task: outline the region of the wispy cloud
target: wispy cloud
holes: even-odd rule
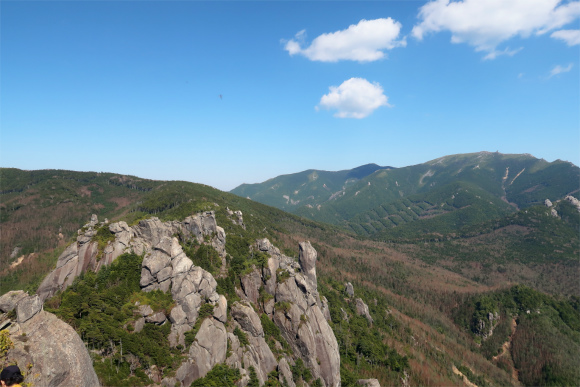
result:
[[[356,25],[351,25],[346,29],[320,35],[313,40],[309,46],[304,48],[306,34],[305,30],[299,31],[294,38],[288,41],[282,41],[285,45],[285,49],[291,55],[300,54],[313,61],[334,62],[341,60],[349,60],[363,62],[375,61],[385,57],[384,51],[406,45],[405,39],[397,40],[401,29],[401,24],[391,18],[382,18],[371,20],[362,20]]]
[[[571,62],[568,66],[564,67],[557,65],[550,71],[550,74],[548,78],[550,78],[554,76],[559,74],[568,72],[572,69],[573,65]]]
[[[517,53],[509,50],[497,51],[497,46],[503,42],[517,36],[527,38],[532,35],[540,35],[561,27],[577,19],[580,15],[580,1],[573,1],[562,4],[560,0],[467,0],[450,2],[450,0],[434,0],[421,7],[419,14],[421,22],[413,27],[412,35],[420,41],[426,34],[449,30],[452,34],[451,43],[466,43],[474,47],[477,52],[487,52],[485,59],[493,59],[502,54]]]
[[[337,111],[334,116],[340,118],[355,118],[360,119],[369,116],[373,111],[382,106],[392,107],[388,103],[388,98],[384,93],[383,88],[377,83],[371,83],[365,79],[361,78],[351,78],[345,81],[339,87],[333,86],[329,87],[330,92],[322,96],[319,104],[315,109],[323,108]]]
[[[568,46],[580,45],[580,30],[560,30],[553,32],[550,36],[553,38],[564,40]]]
[[[491,60],[503,55],[512,56],[513,56],[523,49],[523,47],[519,47],[521,48],[511,50],[508,48],[505,49],[500,51],[494,50],[493,51],[488,53],[483,59],[486,60]]]

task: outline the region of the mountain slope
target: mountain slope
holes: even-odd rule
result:
[[[26,171],[15,169],[0,168],[0,238],[2,242],[0,249],[0,291],[4,292],[18,285],[28,284],[33,287],[38,285],[43,277],[52,267],[63,250],[77,235],[77,231],[93,213],[101,219],[117,220],[122,218],[131,224],[154,214],[163,220],[180,219],[199,211],[217,209],[218,219],[227,219],[227,206],[252,214],[246,218],[247,226],[253,230],[263,230],[261,236],[273,238],[274,231],[282,231],[288,228],[333,228],[328,225],[320,225],[273,208],[204,185],[177,181],[155,181],[111,173],[79,172],[56,170]]]
[[[477,251],[480,256],[501,248],[503,234],[515,226],[510,224],[481,223],[482,230],[463,227],[465,239],[456,233],[432,233],[433,240],[420,240],[404,235],[388,241],[363,239],[334,226],[317,223],[250,200],[193,183],[153,181],[113,174],[78,173],[65,171],[38,171],[44,176],[27,185],[34,172],[14,171],[24,177],[19,186],[0,196],[2,208],[12,209],[7,217],[2,217],[2,226],[28,227],[32,232],[18,234],[24,237],[13,241],[14,245],[28,245],[38,253],[12,268],[5,268],[0,281],[2,292],[23,287],[35,292],[37,283],[29,274],[34,271],[40,278],[54,268],[59,254],[44,255],[40,244],[46,241],[58,244],[58,236],[49,232],[93,209],[110,215],[110,221],[123,221],[145,236],[146,225],[166,221],[167,237],[176,237],[184,253],[199,267],[216,276],[218,293],[227,297],[229,305],[243,295],[256,301],[253,305],[260,314],[271,299],[262,291],[274,281],[280,289],[285,281],[292,283],[292,277],[277,270],[264,271],[264,263],[263,238],[267,238],[288,258],[299,256],[298,243],[308,239],[318,253],[316,272],[320,295],[326,297],[340,356],[340,379],[343,387],[355,387],[359,379],[377,378],[383,386],[404,382],[410,385],[454,385],[463,383],[453,370],[458,369],[476,385],[521,385],[511,374],[511,369],[487,357],[497,342],[505,338],[498,324],[498,340],[477,336],[457,318],[457,314],[481,317],[472,310],[476,297],[495,297],[493,291],[509,288],[516,280],[536,288],[540,274],[544,283],[564,284],[578,272],[577,260],[558,269],[541,271],[535,263],[521,260],[527,253],[501,264],[461,258],[469,248],[459,244],[473,237],[491,248]],[[199,310],[200,324],[187,335],[184,348],[171,348],[168,342],[172,327],[148,325],[140,334],[148,337],[146,346],[134,346],[126,339],[137,322],[131,308],[138,302],[150,304],[157,317],[171,317],[175,304],[184,301],[168,292],[142,293],[137,286],[149,286],[150,277],[142,285],[134,270],[124,270],[121,265],[95,274],[90,272],[48,302],[48,308],[64,317],[86,338],[96,340],[99,371],[110,385],[150,384],[162,377],[173,377],[195,338],[196,329],[205,331],[212,327],[200,321],[212,313],[207,306]],[[574,322],[579,314],[576,291],[564,292],[550,288],[555,293],[574,294],[570,297],[540,295],[543,302],[553,306],[539,311],[552,314],[539,325],[522,316],[523,328],[515,339],[519,348],[531,342],[525,332],[532,332],[534,343],[542,343],[544,349],[534,364],[521,362],[522,351],[513,352],[512,364],[524,375],[570,377],[568,365],[561,361],[553,344],[567,340],[572,354],[578,349],[578,326]],[[562,244],[568,234],[557,228],[559,220],[578,225],[578,211],[561,201],[555,204],[559,218],[552,217],[547,207],[530,207],[515,213],[524,225],[539,222],[546,226],[533,238],[520,238],[521,246],[509,248],[515,250],[553,239],[546,249]],[[224,229],[226,258],[221,267],[207,242],[193,242],[171,229],[192,216],[207,216],[207,211],[213,211],[217,225]],[[107,262],[111,249],[104,251],[113,233],[122,233],[123,227],[89,229],[81,226],[91,217],[88,213],[83,221],[77,224],[80,234],[72,232],[63,238],[70,241],[73,236],[98,247],[93,257],[99,266]],[[428,190],[430,194],[448,199],[452,193],[465,189],[450,202],[447,214],[459,213],[463,194],[473,201],[474,182],[447,182],[454,190]],[[281,299],[276,308],[288,316],[294,316],[286,334],[305,327],[313,318],[297,314]],[[210,385],[220,380],[239,380],[219,363],[199,383]],[[290,367],[295,380],[310,380],[310,385],[316,385],[307,362]],[[106,203],[119,199],[119,180],[128,194],[123,205],[108,212]],[[121,341],[107,341],[112,334],[122,338],[125,351],[134,351],[146,361],[120,355]],[[150,258],[125,257],[128,267],[151,266]],[[279,334],[263,319],[265,339],[274,344]],[[439,249],[434,259],[426,254],[441,245],[448,236],[455,250]],[[87,181],[94,181],[94,194],[82,196],[79,191]],[[65,189],[58,189],[59,176],[70,176]],[[236,335],[238,344],[251,339],[245,331]],[[548,333],[560,328],[568,325],[554,341]],[[153,367],[147,356],[159,356],[160,367]],[[512,207],[487,191],[475,195],[490,195],[501,205]],[[40,230],[54,237],[43,239],[33,237]],[[345,281],[354,284],[354,296],[345,290]],[[503,275],[519,271],[533,276],[511,277]],[[70,197],[69,211],[56,210]],[[231,350],[244,357],[243,344]],[[531,368],[538,365],[555,365],[540,371]],[[46,260],[45,270],[36,264],[41,258]],[[161,273],[154,275],[162,291]],[[208,237],[212,240],[220,237],[209,230]],[[509,321],[507,315],[499,318],[499,324]],[[93,301],[85,303],[80,294],[86,295]],[[8,256],[4,262],[13,263],[18,261]],[[286,348],[273,346],[281,355]],[[544,269],[558,267],[547,262]],[[243,213],[243,222],[233,211]],[[359,299],[367,306],[369,319]],[[573,252],[576,246],[563,246]],[[310,273],[305,265],[300,272]],[[276,376],[267,379],[274,385]],[[174,251],[164,247],[157,251]],[[392,173],[398,170],[378,171]]]
[[[269,200],[269,204],[311,219],[339,225],[363,235],[370,235],[388,228],[425,218],[437,217],[455,211],[460,211],[446,217],[451,220],[442,222],[451,225],[455,223],[458,227],[512,213],[518,209],[541,203],[547,198],[553,201],[580,190],[580,169],[572,164],[558,160],[550,163],[527,154],[515,155],[485,152],[442,157],[422,164],[388,170],[378,170],[356,182],[322,192],[306,203],[294,196],[300,194],[300,186],[287,178],[285,189],[287,202],[280,206],[280,200]],[[261,191],[253,191],[252,200],[263,201],[264,196],[273,197],[274,189],[262,182]],[[232,193],[241,192],[237,187]],[[277,177],[268,181],[275,182]]]
[[[373,173],[378,170],[393,169],[389,167],[381,167],[375,164],[368,164],[349,170],[333,171],[308,170],[293,174],[279,176],[262,183],[254,184],[242,184],[229,192],[244,197],[294,213],[294,208],[305,206],[314,206],[343,191],[346,186],[351,185]]]

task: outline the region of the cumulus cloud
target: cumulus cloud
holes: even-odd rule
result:
[[[313,40],[309,46],[304,48],[306,35],[304,30],[297,33],[294,38],[285,42],[285,49],[291,55],[300,54],[313,61],[334,62],[341,60],[349,60],[363,62],[375,61],[385,57],[384,50],[389,50],[393,48],[406,45],[405,39],[397,40],[401,29],[401,24],[391,18],[381,18],[373,20],[362,20],[356,25],[351,25],[346,29],[320,35]]]
[[[388,103],[388,97],[384,95],[383,88],[377,83],[371,83],[365,79],[361,78],[350,78],[337,87],[333,86],[329,87],[330,92],[322,96],[319,104],[315,109],[323,108],[337,111],[334,116],[340,118],[355,118],[359,119],[364,118],[371,114],[373,111],[382,106],[392,107]]]
[[[508,54],[514,51],[497,51],[497,46],[501,43],[517,36],[527,38],[533,35],[541,35],[570,23],[580,16],[580,1],[573,1],[561,4],[561,0],[467,0],[451,2],[447,0],[434,0],[421,7],[418,16],[421,22],[413,27],[412,35],[420,41],[426,34],[449,30],[452,34],[451,43],[466,43],[474,47],[477,52],[487,52],[486,59],[493,59],[502,54]]]
[[[568,72],[572,69],[573,65],[571,62],[568,66],[564,67],[557,65],[550,71],[550,74],[548,78],[550,78],[554,76],[559,74]]]
[[[550,36],[553,38],[564,40],[568,46],[580,45],[580,30],[560,30],[553,32]]]

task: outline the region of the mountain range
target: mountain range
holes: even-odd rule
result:
[[[411,222],[425,223],[427,219],[440,218],[450,231],[469,224],[513,213],[519,209],[543,203],[547,199],[554,201],[578,192],[580,169],[571,163],[558,160],[551,163],[527,154],[507,154],[481,152],[477,153],[446,156],[420,164],[403,168],[381,167],[371,164],[345,171],[333,172],[310,170],[294,174],[279,176],[257,184],[244,184],[233,189],[232,193],[297,214],[310,219],[338,225],[362,235],[372,235]]]
[[[579,385],[577,362],[580,357],[580,251],[579,168],[565,161],[548,162],[529,156],[482,152],[473,154],[447,156],[414,166],[397,168],[369,164],[351,170],[335,172],[310,170],[223,192],[207,186],[181,181],[156,181],[118,174],[53,170],[28,171],[0,167],[0,312],[7,352],[0,352],[0,360],[30,363],[30,375],[38,375],[44,384],[61,385],[74,376],[105,385],[298,386],[423,385],[555,385]],[[85,364],[93,364],[94,372],[48,375],[51,360],[36,350],[53,344],[41,328],[48,321],[72,342]]]

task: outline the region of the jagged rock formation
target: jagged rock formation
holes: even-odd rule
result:
[[[7,328],[10,334],[10,338],[15,346],[6,353],[6,362],[18,364],[28,375],[25,381],[31,385],[40,386],[64,387],[71,386],[99,386],[98,378],[92,366],[92,361],[81,339],[71,326],[62,321],[52,314],[42,310],[43,305],[38,295],[29,296],[21,291],[13,291],[0,297],[0,308],[4,313],[16,309],[16,321],[3,321],[2,326]]]
[[[98,223],[97,215],[93,215],[90,222],[83,227],[78,233],[77,241],[66,248],[66,250],[59,256],[55,270],[46,277],[38,288],[37,293],[42,301],[52,296],[59,290],[63,290],[71,284],[76,277],[89,268],[95,268],[96,265],[97,243],[91,241],[96,234],[96,227]]]
[[[261,386],[267,379],[267,375],[276,368],[278,364],[274,355],[264,339],[264,331],[259,317],[252,307],[246,302],[236,302],[232,305],[231,312],[234,322],[234,326],[239,328],[246,332],[249,343],[245,348],[241,345],[237,336],[232,333],[228,333],[228,338],[231,343],[231,347],[232,355],[226,360],[226,364],[240,368],[243,363],[248,370],[251,365],[256,369],[258,379]],[[242,374],[247,374],[247,372],[242,372]]]
[[[187,356],[174,376],[163,379],[155,376],[154,380],[163,384],[187,386],[193,381],[204,376],[217,364],[223,363],[239,368],[243,377],[238,384],[242,387],[249,383],[250,367],[254,368],[260,384],[266,383],[270,371],[278,370],[280,381],[284,381],[291,387],[297,385],[292,376],[291,367],[299,357],[311,371],[313,380],[319,379],[324,387],[340,387],[340,359],[337,341],[328,323],[330,316],[327,300],[318,294],[316,271],[317,252],[309,242],[300,243],[299,261],[284,255],[266,239],[258,240],[252,248],[269,257],[265,266],[254,270],[241,278],[241,288],[235,290],[243,300],[232,304],[228,312],[228,300],[216,291],[217,283],[212,274],[195,265],[185,254],[176,235],[182,240],[193,240],[213,246],[225,263],[226,254],[225,247],[226,236],[224,230],[216,224],[214,212],[206,212],[178,221],[162,222],[156,218],[146,219],[131,227],[124,222],[110,224],[98,222],[96,216],[80,231],[77,239],[58,259],[57,268],[47,276],[39,288],[38,294],[31,297],[17,292],[0,297],[0,305],[19,308],[19,322],[23,326],[37,320],[35,316],[48,314],[40,311],[44,300],[70,285],[77,276],[89,269],[96,271],[112,262],[123,253],[130,252],[143,255],[140,284],[142,291],[160,290],[171,293],[175,306],[166,314],[161,311],[155,313],[150,306],[137,304],[134,331],[138,332],[148,324],[171,324],[168,340],[172,347],[186,346],[185,334],[197,325],[199,329],[191,345],[186,350]],[[275,342],[280,351],[276,357],[265,339],[264,329],[256,307],[262,312],[280,329],[281,335],[287,342],[293,354],[283,353],[281,343]],[[93,240],[100,227],[108,227],[114,237],[102,251],[98,252],[98,242]],[[214,311],[198,322],[203,304],[211,304]],[[248,340],[242,343],[234,332],[238,328]],[[234,224],[243,225],[241,213],[231,212],[239,218]],[[270,295],[260,305],[261,290]],[[91,385],[93,379],[76,384]],[[68,376],[61,379],[69,381]]]
[[[356,298],[355,301],[355,305],[357,313],[358,314],[365,317],[372,325],[373,321],[373,320],[370,314],[368,306],[361,298]]]
[[[353,297],[354,295],[354,290],[353,285],[349,282],[347,282],[345,286],[345,290],[346,294],[350,297]]]
[[[171,239],[176,233],[195,238],[200,242],[209,242],[217,251],[225,262],[225,231],[216,224],[214,211],[210,211],[186,218],[183,222],[174,221],[162,222],[157,218],[152,218],[140,221],[137,225],[130,227],[123,221],[107,225],[114,237],[114,241],[110,242],[104,249],[101,257],[97,260],[98,243],[93,240],[98,228],[106,226],[108,222],[99,223],[96,215],[92,216],[91,221],[78,231],[77,241],[66,248],[64,252],[59,256],[55,270],[46,277],[38,288],[37,293],[42,301],[47,299],[54,295],[57,291],[66,289],[77,276],[89,269],[97,271],[104,265],[108,265],[124,252],[133,252],[139,255],[144,254],[150,259],[153,270],[159,265],[163,265],[165,256],[171,257],[173,245]],[[167,290],[167,282],[161,285],[171,273],[167,270],[155,278],[156,284],[151,283],[153,288]],[[164,239],[164,245],[159,244]],[[155,254],[153,258],[148,257]]]
[[[320,378],[325,386],[340,386],[340,360],[337,341],[324,315],[323,310],[328,308],[320,298],[317,290],[316,273],[315,265],[317,256],[316,252],[309,242],[300,243],[299,264],[293,259],[284,255],[265,238],[256,242],[256,248],[270,256],[266,265],[261,271],[257,269],[249,275],[255,280],[245,282],[242,297],[253,302],[254,295],[259,293],[259,285],[263,286],[265,291],[275,297],[264,306],[266,312],[280,329],[283,337],[289,344],[295,355],[300,356],[307,367],[311,369],[314,380]],[[260,281],[254,279],[259,277]]]
[[[569,195],[564,198],[577,208],[580,213],[580,201],[576,198],[570,195]]]
[[[189,352],[189,359],[184,362],[178,370],[176,375],[176,379],[181,382],[183,386],[188,386],[193,381],[206,375],[216,364],[224,362],[226,358],[227,340],[227,334],[224,324],[212,318],[209,318],[204,320],[196,337],[196,341],[191,346]]]
[[[499,314],[497,312],[493,313],[488,311],[487,319],[483,318],[478,320],[475,325],[475,333],[485,340],[493,335],[493,331],[495,327],[499,322],[500,318]]]
[[[226,208],[227,214],[232,218],[230,218],[233,224],[241,226],[244,230],[246,228],[243,221],[243,216],[241,211],[233,211],[228,208]]]

